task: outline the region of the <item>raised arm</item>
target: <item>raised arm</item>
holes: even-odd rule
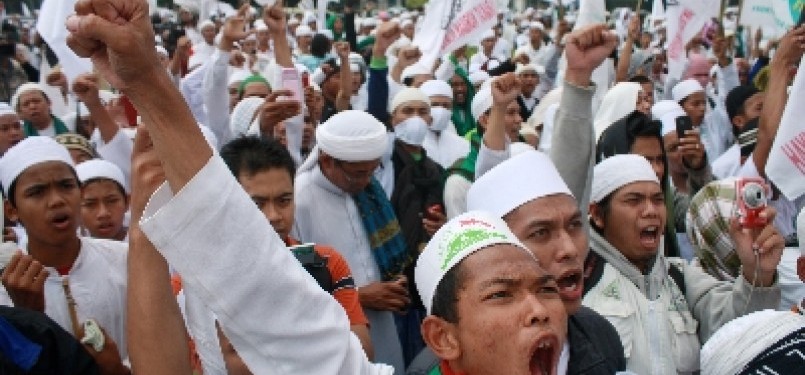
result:
[[[388,104],[389,87],[387,78],[388,68],[385,53],[389,46],[400,36],[401,31],[397,22],[386,22],[378,28],[376,39],[373,49],[369,70],[369,77],[367,82],[369,95],[367,108],[369,113],[378,120],[384,123],[388,123],[389,117],[387,108]]]
[[[339,111],[349,110],[350,106],[350,101],[353,89],[353,84],[349,57],[350,51],[349,42],[336,42],[334,46],[338,57],[340,61],[340,89],[337,95],[336,102],[336,109]]]
[[[638,14],[634,14],[629,22],[628,33],[625,41],[621,50],[616,71],[616,82],[622,82],[628,80],[629,78],[628,74],[633,52],[634,44],[640,36],[640,18]]]

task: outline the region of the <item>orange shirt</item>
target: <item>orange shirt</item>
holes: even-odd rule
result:
[[[320,256],[327,259],[327,265],[334,288],[333,296],[336,300],[344,309],[349,319],[351,325],[368,325],[368,320],[365,315],[360,304],[358,292],[355,286],[352,278],[351,271],[345,259],[334,249],[328,246],[314,245],[314,251]],[[293,238],[289,238],[286,242],[289,246],[295,246],[301,244]]]

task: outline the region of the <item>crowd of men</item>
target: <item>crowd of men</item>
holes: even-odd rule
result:
[[[93,72],[69,78],[29,24],[4,13],[1,47],[14,46],[0,55],[0,183],[4,200],[4,228],[0,256],[0,373],[15,374],[682,374],[795,374],[805,367],[805,248],[805,198],[784,196],[765,173],[784,111],[805,47],[805,26],[791,28],[772,41],[758,33],[750,44],[735,45],[734,21],[713,19],[685,46],[686,62],[682,77],[667,76],[665,20],[624,10],[612,14],[610,23],[576,25],[575,14],[557,16],[556,9],[499,10],[497,24],[474,41],[430,63],[415,42],[425,16],[423,10],[381,9],[347,4],[318,19],[316,13],[285,9],[282,4],[228,8],[204,20],[190,1],[169,11],[150,9],[146,0],[78,0],[66,24],[67,44],[76,55],[90,58]]]

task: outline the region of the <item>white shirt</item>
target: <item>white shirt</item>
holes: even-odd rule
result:
[[[433,131],[428,131],[422,145],[426,152],[427,156],[446,169],[452,167],[455,162],[459,159],[467,156],[470,150],[470,144],[465,138],[458,136],[455,132],[447,129],[455,129],[451,123],[445,130],[438,134]]]
[[[232,175],[220,157],[215,156],[174,196],[165,183],[154,194],[146,207],[141,224],[143,232],[177,272],[182,275],[183,285],[198,292],[198,296],[216,315],[223,331],[253,374],[296,374],[391,375],[393,370],[388,366],[373,364],[368,361],[358,338],[351,333],[347,316],[342,307],[305,271]],[[276,275],[267,283],[253,282],[264,279],[269,275]],[[246,257],[243,249],[249,249]]]
[[[94,319],[111,337],[117,345],[122,360],[127,360],[126,321],[127,260],[128,245],[122,242],[84,237],[80,237],[81,247],[78,255],[68,275],[70,291],[76,303],[75,308],[79,325],[90,319]],[[46,267],[49,273],[45,286],[45,314],[59,324],[63,329],[74,334],[73,327],[62,282],[63,278],[55,268]],[[4,287],[0,286],[0,305],[14,306]]]
[[[721,155],[711,162],[712,174],[718,179],[722,179],[730,177],[737,176],[741,168],[740,157],[740,148],[738,144],[734,144]]]

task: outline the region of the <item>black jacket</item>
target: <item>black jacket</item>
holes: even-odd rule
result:
[[[623,348],[617,332],[607,320],[589,308],[582,306],[580,310],[568,318],[568,338],[570,346],[570,356],[567,374],[572,375],[578,374],[591,375],[612,375],[619,371],[624,371],[626,367],[626,361],[623,354]],[[427,375],[429,371],[439,364],[439,360],[429,348],[425,348],[414,360],[409,366],[406,375]]]

